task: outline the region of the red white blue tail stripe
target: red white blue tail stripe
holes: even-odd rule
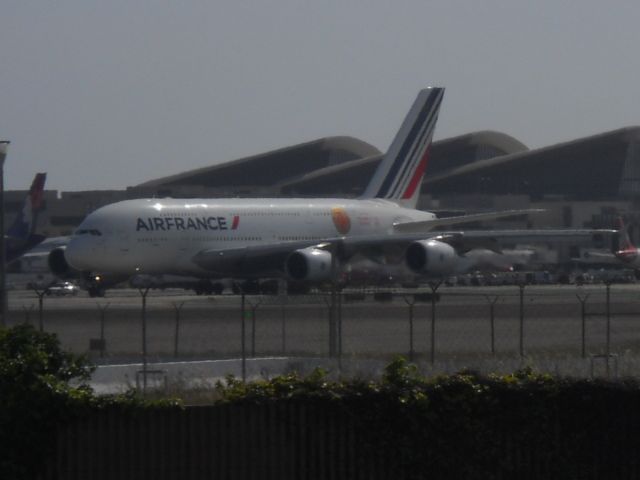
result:
[[[420,186],[427,166],[431,142],[444,92],[444,88],[431,87],[420,91],[395,138],[373,177],[362,198],[382,198],[394,201],[407,208],[415,208],[420,190]]]

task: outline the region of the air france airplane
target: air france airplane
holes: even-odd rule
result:
[[[432,228],[527,213],[523,211],[496,212],[451,218],[436,218],[436,214],[415,209],[424,173],[428,163],[431,141],[444,92],[444,88],[428,88],[420,91],[390,147],[362,196],[357,199],[143,199],[123,201],[100,208],[86,217],[74,234],[60,259],[74,268],[85,272],[123,275],[150,274],[190,275],[205,278],[223,277],[254,278],[281,275],[296,281],[321,281],[333,278],[336,266],[358,253],[375,258],[403,258],[413,272],[427,276],[445,276],[466,269],[470,263],[464,254],[473,247],[494,248],[498,232],[467,232],[431,233]],[[513,239],[524,238],[531,241],[532,231],[505,231],[502,235]]]

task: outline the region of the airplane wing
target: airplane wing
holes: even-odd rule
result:
[[[544,209],[524,209],[522,210],[511,210],[495,212],[491,212],[467,215],[451,217],[437,218],[432,220],[403,222],[398,222],[393,225],[395,231],[400,232],[423,232],[430,231],[438,227],[456,225],[500,218],[507,218],[544,212]]]
[[[358,249],[377,246],[384,249],[392,246],[405,247],[412,242],[422,240],[436,240],[450,245],[455,248],[458,253],[463,253],[476,248],[484,248],[495,251],[500,252],[503,245],[534,243],[565,243],[588,242],[596,248],[608,248],[611,240],[619,231],[608,229],[536,229],[529,230],[519,229],[517,230],[481,230],[449,231],[425,233],[408,233],[382,236],[360,237],[350,237],[331,240],[327,240],[327,243],[336,242],[348,254],[355,253]]]
[[[6,263],[11,263],[44,241],[46,237],[38,234],[31,234],[25,239],[15,239],[12,237],[5,237],[6,245],[5,259]]]
[[[296,251],[310,248],[329,252],[335,251],[336,257],[343,261],[347,260],[357,253],[368,255],[374,255],[392,252],[401,253],[413,242],[424,240],[433,240],[451,245],[460,255],[476,248],[484,248],[500,253],[503,244],[539,243],[544,242],[589,242],[598,248],[603,248],[611,235],[617,234],[616,230],[591,229],[571,230],[496,230],[460,231],[429,233],[405,233],[401,234],[327,238],[321,242],[313,241],[282,242],[276,244],[258,245],[229,249],[204,249],[192,257],[192,261],[202,269],[223,276],[229,272],[239,275],[255,275],[269,273],[282,273],[287,258]]]
[[[316,242],[283,242],[275,244],[258,245],[226,249],[210,249],[202,250],[192,257],[192,261],[202,269],[224,276],[228,272],[234,272],[237,276],[267,273],[281,273],[285,261],[288,255],[297,250],[316,245],[323,245]]]
[[[568,243],[587,242],[595,248],[610,248],[613,238],[617,234],[617,230],[603,229],[537,229],[533,230],[503,230],[481,231],[447,232],[441,232],[443,242],[452,245],[458,252],[464,252],[476,248],[486,248],[500,253],[502,248],[506,244],[552,243]]]

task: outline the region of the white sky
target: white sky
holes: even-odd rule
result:
[[[0,138],[12,140],[5,167],[5,186],[9,189],[26,189],[36,171],[48,171],[48,190],[120,189],[154,178],[331,135],[353,135],[385,151],[419,88],[432,84],[447,87],[436,133],[437,139],[484,129],[502,130],[533,148],[621,127],[640,124],[640,1],[480,0],[261,1],[61,0],[54,1],[3,0],[0,11]]]

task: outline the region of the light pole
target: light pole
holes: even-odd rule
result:
[[[0,141],[0,234],[0,254],[1,258],[0,263],[0,299],[1,307],[0,307],[2,319],[0,325],[5,326],[7,325],[7,311],[6,278],[6,256],[4,218],[4,164],[8,149],[9,141]]]

